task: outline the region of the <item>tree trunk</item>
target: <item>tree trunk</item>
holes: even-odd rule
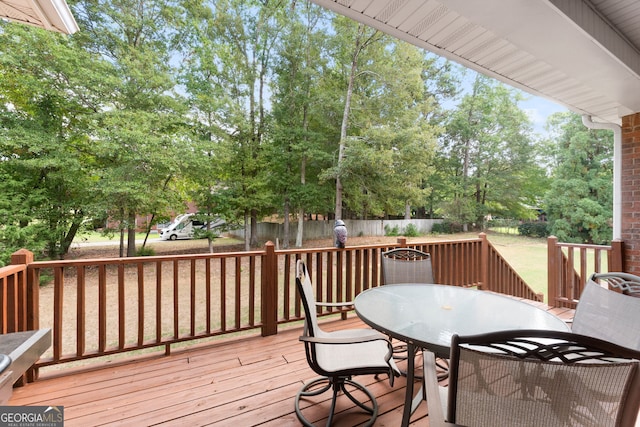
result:
[[[69,230],[65,236],[61,243],[61,257],[67,254],[70,246],[74,239],[82,223],[83,216],[79,215],[73,222]]]
[[[134,257],[136,254],[136,217],[135,212],[130,212],[128,222],[128,230],[127,253],[127,257]]]
[[[298,212],[298,227],[296,237],[296,247],[300,248],[301,246],[302,248],[303,238],[304,216],[304,209],[300,208]]]
[[[353,86],[357,71],[357,63],[359,54],[365,45],[362,41],[364,33],[364,24],[358,24],[358,35],[356,39],[352,59],[345,100],[345,104],[341,126],[338,160],[338,173],[336,179],[335,220],[342,219],[342,208],[343,188],[340,176],[340,172],[344,156],[345,145],[346,141],[348,124],[350,107],[353,91]]]
[[[282,249],[289,249],[290,231],[290,208],[289,197],[285,197],[284,205],[284,209],[283,216],[284,214],[283,234]]]
[[[124,232],[125,228],[124,221],[124,210],[122,207],[120,210],[120,222],[119,226],[120,230],[119,254],[120,258],[124,257]]]
[[[249,251],[250,249],[250,227],[251,229],[250,222],[250,218],[248,210],[245,210],[244,219],[245,247],[245,251]]]
[[[254,248],[258,246],[258,236],[257,227],[258,223],[257,212],[254,208],[251,212],[251,227],[250,246]]]

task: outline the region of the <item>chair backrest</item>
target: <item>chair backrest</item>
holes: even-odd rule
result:
[[[633,426],[640,407],[640,373],[639,366],[640,353],[599,339],[565,332],[534,330],[506,331],[467,337],[453,336],[449,372],[448,422],[469,426],[625,426]]]
[[[629,273],[619,272],[611,272],[607,273],[594,273],[590,278],[597,283],[606,282],[610,288],[619,289],[624,294],[636,297],[640,297],[640,277]]]
[[[640,307],[640,298],[636,298],[608,289],[589,279],[580,297],[574,316],[572,326],[572,332],[605,340],[629,348],[640,351]]]
[[[318,336],[322,335],[322,332],[318,325],[316,309],[316,302],[310,277],[306,265],[301,259],[296,262],[296,283],[301,299],[305,313],[305,333],[310,336]]]
[[[411,248],[398,248],[381,253],[381,259],[383,278],[383,284],[413,283],[434,283],[433,269],[430,254]]]

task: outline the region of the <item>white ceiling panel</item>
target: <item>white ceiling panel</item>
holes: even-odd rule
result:
[[[42,28],[53,31],[70,34],[78,30],[77,24],[68,6],[64,0],[0,0],[0,18]]]

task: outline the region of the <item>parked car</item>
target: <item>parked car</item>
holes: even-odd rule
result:
[[[193,218],[195,214],[190,213],[188,214],[184,214],[177,216],[173,222],[168,227],[161,229],[160,234],[161,239],[164,240],[191,239],[196,235],[196,230],[207,230],[207,223]],[[218,219],[211,223],[210,229],[219,227],[225,224],[225,220]]]

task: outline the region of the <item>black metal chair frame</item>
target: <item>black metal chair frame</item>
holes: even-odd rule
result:
[[[640,297],[640,277],[629,273],[619,272],[611,272],[607,273],[596,273],[592,274],[591,279],[597,283],[604,281],[613,289],[619,289],[623,294],[636,297]]]

